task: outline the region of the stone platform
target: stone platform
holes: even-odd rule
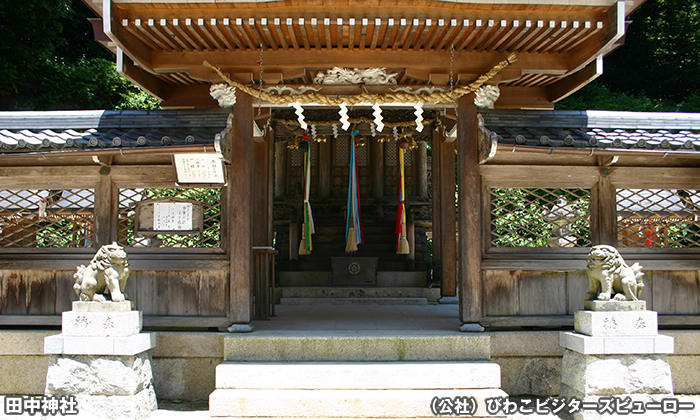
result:
[[[127,419],[145,419],[158,407],[153,386],[152,363],[149,350],[156,346],[156,333],[141,333],[142,323],[142,312],[131,310],[131,302],[122,302],[73,302],[73,311],[64,312],[62,318],[62,334],[46,337],[44,341],[44,353],[51,355],[46,378],[45,395],[74,395],[82,418]]]
[[[671,371],[667,355],[674,353],[674,341],[672,337],[658,335],[657,312],[638,310],[621,310],[619,311],[576,311],[575,316],[575,332],[561,332],[560,337],[560,345],[565,348],[562,363],[562,376],[560,396],[568,399],[576,398],[585,403],[598,402],[601,397],[628,398],[634,402],[659,402],[674,395]],[[574,420],[596,420],[602,418],[601,414],[594,410],[582,410],[573,415]]]

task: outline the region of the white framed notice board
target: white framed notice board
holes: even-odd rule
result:
[[[200,234],[203,230],[203,205],[199,201],[175,198],[159,198],[161,199],[145,200],[136,205],[135,232],[138,235],[169,234]]]

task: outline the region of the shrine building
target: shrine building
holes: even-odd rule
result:
[[[394,1],[85,0],[99,18],[93,21],[95,39],[114,52],[118,72],[163,102],[160,111],[82,111],[0,112],[0,337],[32,343],[18,347],[0,344],[0,362],[17,374],[24,369],[8,360],[39,360],[26,374],[31,381],[0,385],[3,394],[43,394],[41,371],[47,365],[37,343],[61,324],[61,313],[71,309],[75,267],[87,263],[101,246],[114,242],[126,248],[132,269],[126,292],[143,317],[144,329],[158,332],[158,344],[153,351],[156,392],[160,398],[204,398],[221,390],[216,366],[225,362],[280,363],[303,361],[350,362],[483,360],[500,365],[499,388],[510,394],[558,395],[561,364],[558,331],[571,329],[588,287],[586,261],[591,245],[614,245],[628,261],[643,265],[647,308],[659,313],[659,328],[676,338],[676,354],[670,357],[677,393],[698,393],[700,381],[681,372],[697,369],[700,352],[691,345],[700,326],[700,115],[680,114],[553,110],[556,104],[602,74],[604,57],[622,45],[629,16],[644,0],[457,0]],[[321,344],[321,338],[347,344]]]

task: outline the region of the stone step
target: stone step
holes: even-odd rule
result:
[[[295,362],[328,361],[340,362],[355,361],[369,362],[406,361],[455,361],[490,360],[490,335],[481,333],[466,334],[448,331],[390,331],[380,330],[370,331],[336,330],[296,330],[287,332],[281,331],[258,331],[248,334],[234,334],[224,336],[224,359],[228,361],[251,362]]]
[[[427,305],[429,301],[425,298],[399,297],[375,297],[355,298],[349,297],[329,298],[283,298],[280,299],[280,305],[298,306],[319,305]]]
[[[440,290],[436,288],[404,287],[384,287],[368,288],[346,287],[282,287],[282,298],[366,298],[370,297],[375,298],[379,297],[424,298],[435,301],[440,298]]]
[[[332,389],[357,390],[368,389],[378,390],[385,389],[470,389],[500,388],[500,366],[495,363],[486,361],[460,362],[317,362],[291,363],[269,362],[256,363],[242,362],[224,362],[216,367],[216,389]]]
[[[217,389],[209,397],[209,412],[212,417],[289,417],[324,418],[436,418],[431,409],[436,397],[441,398],[469,397],[475,400],[477,407],[474,416],[494,418],[487,413],[485,398],[507,397],[506,393],[499,389],[429,390],[313,390],[225,389]]]

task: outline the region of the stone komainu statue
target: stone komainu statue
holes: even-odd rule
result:
[[[638,301],[644,287],[642,280],[644,275],[641,271],[642,267],[636,262],[631,267],[627,265],[616,248],[606,245],[598,245],[591,248],[589,253],[587,267],[589,282],[589,290],[584,300],[597,300],[606,301],[610,300],[625,301]]]
[[[102,246],[87,267],[83,265],[77,267],[77,271],[74,275],[75,283],[73,287],[81,301],[91,301],[102,302],[106,301],[104,294],[108,290],[112,301],[116,302],[120,302],[126,299],[124,292],[127,280],[130,272],[128,258],[124,248],[114,243]]]

